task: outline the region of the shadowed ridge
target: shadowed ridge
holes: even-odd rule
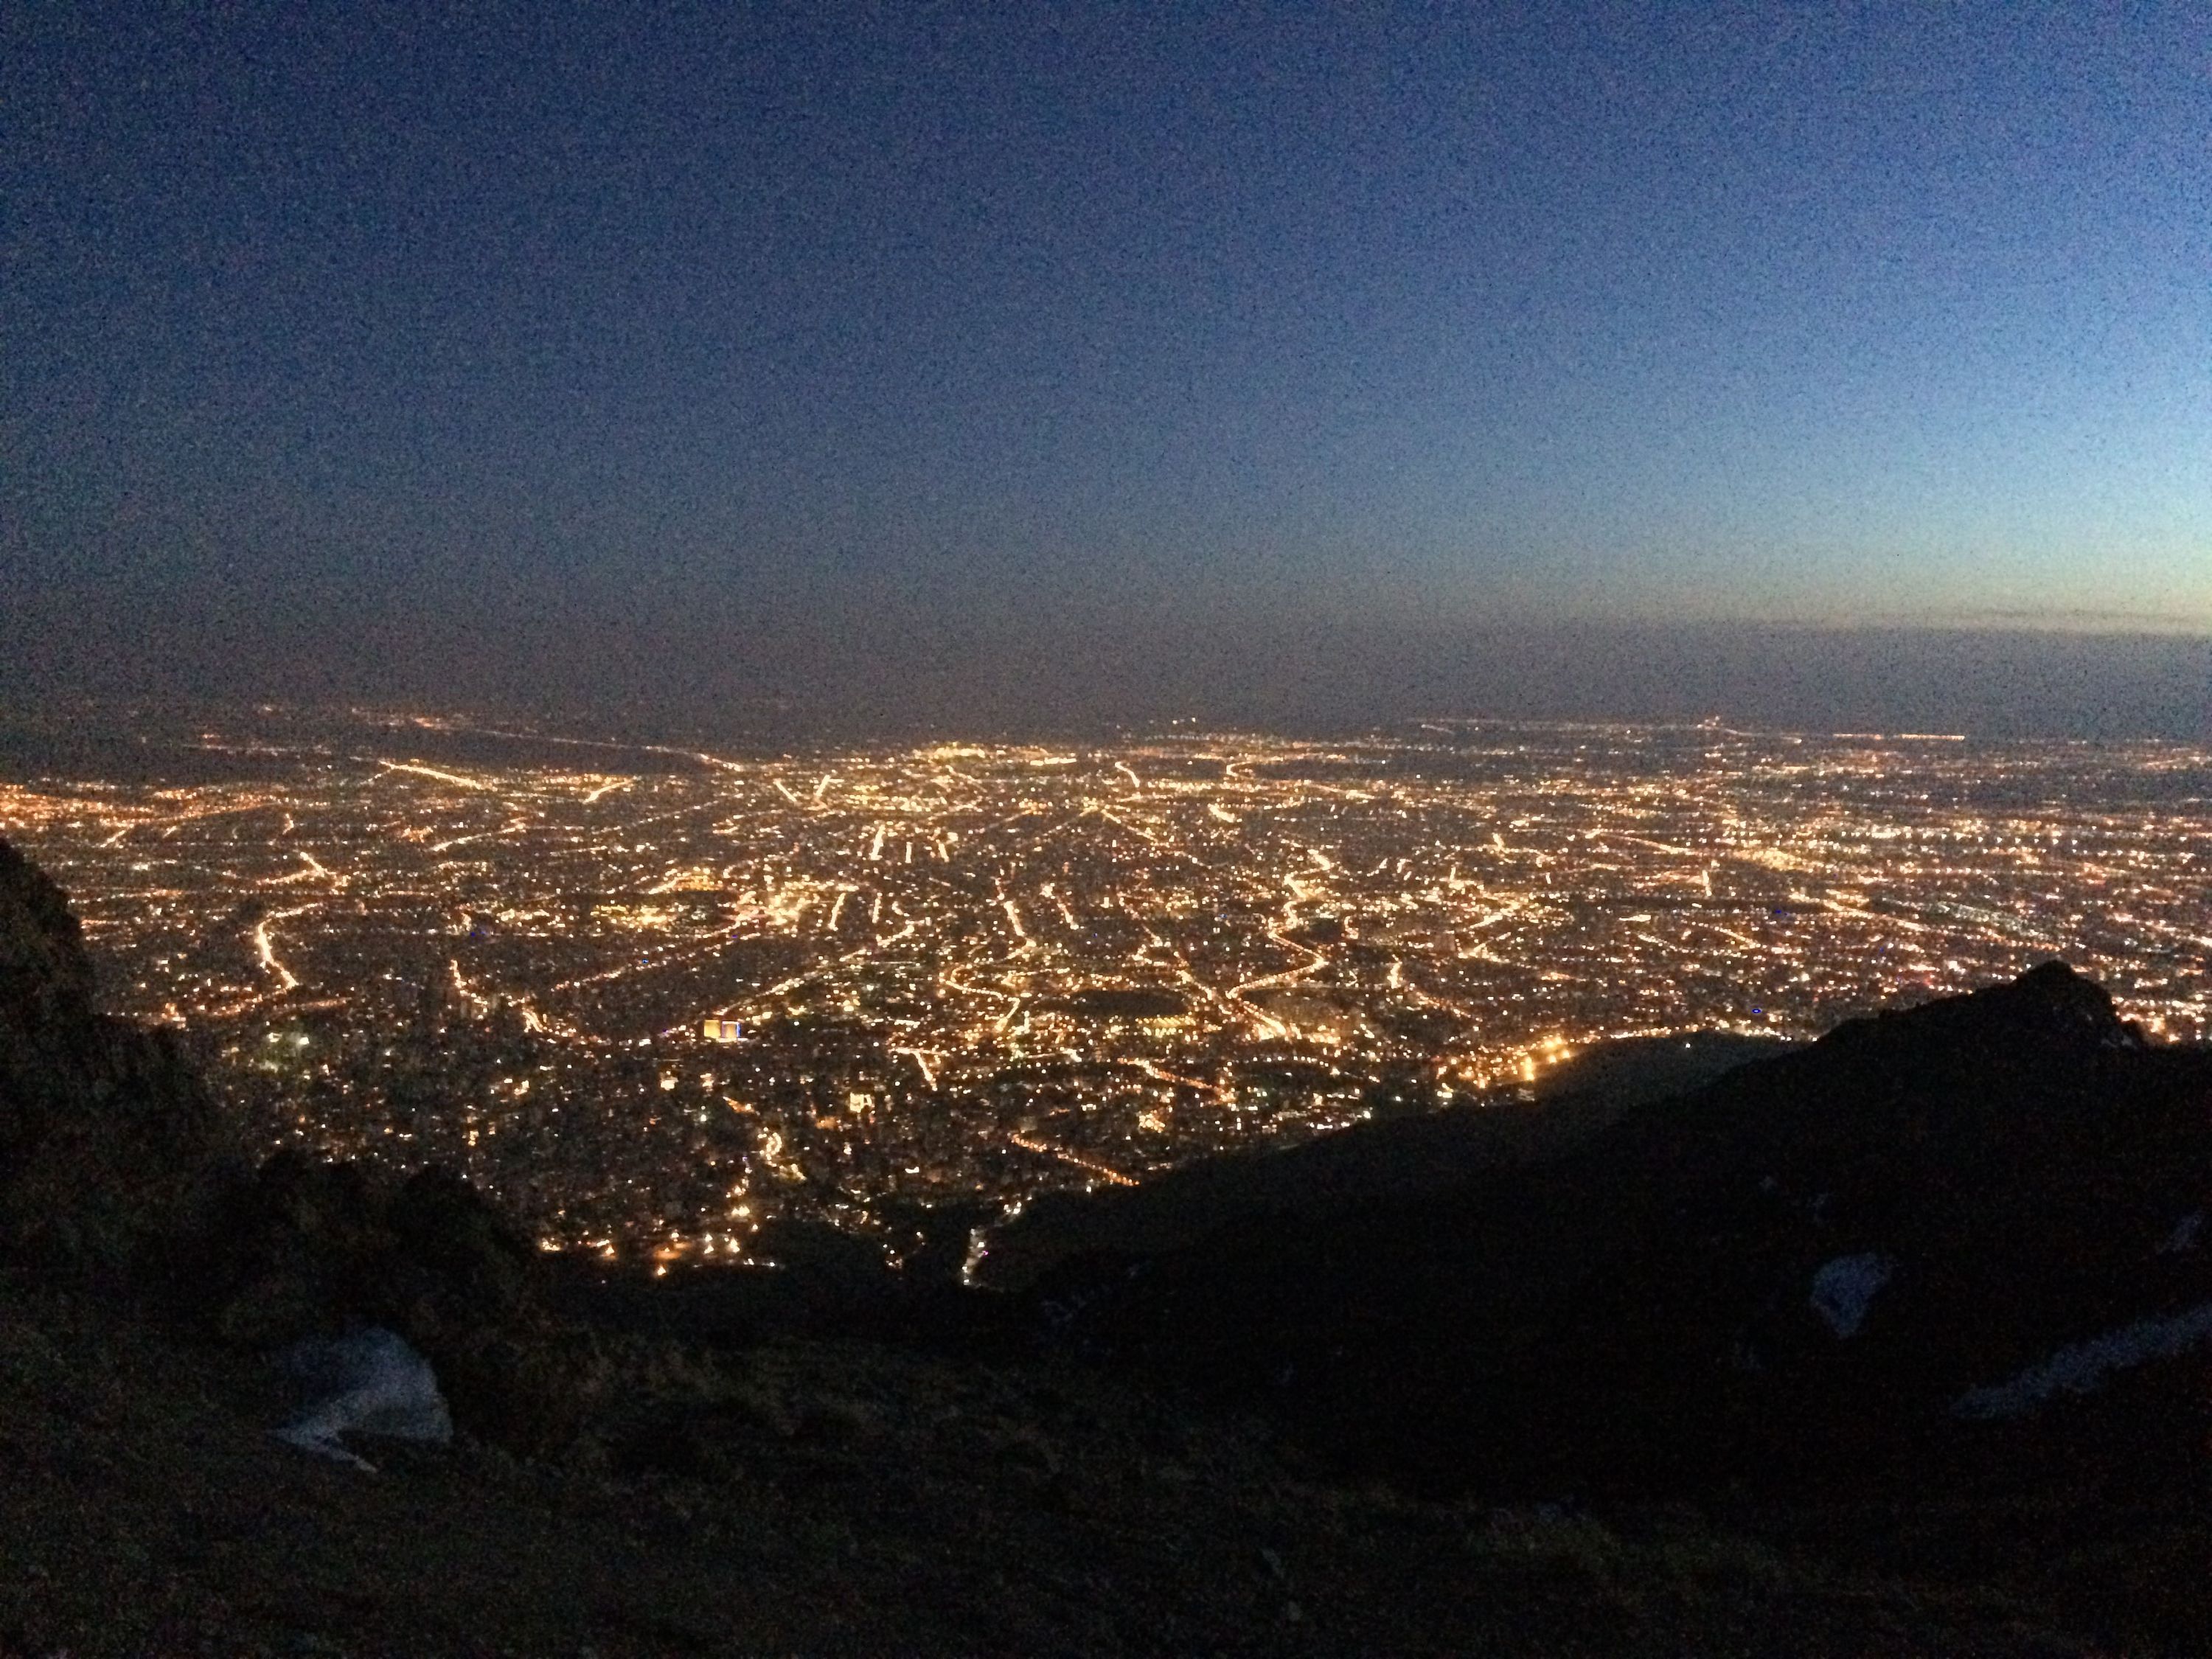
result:
[[[83,946],[81,927],[58,887],[4,841],[0,841],[0,1259],[82,1279],[116,1280],[165,1276],[175,1265],[172,1247],[204,1224],[227,1185],[243,1173],[229,1123],[170,1033],[146,1030],[97,1012],[94,969]]]
[[[2120,1018],[2106,990],[2059,961],[2041,963],[2014,980],[1845,1022],[1807,1047],[1724,1076],[1678,1100],[1650,1104],[1626,1115],[1610,1138],[1614,1160],[1643,1162],[1652,1181],[1691,1190],[1751,1161],[1775,1166],[1838,1159],[1830,1180],[1864,1163],[1869,1182],[1888,1182],[1901,1197],[1911,1181],[1933,1180],[1948,1163],[1972,1182],[1975,1161],[2062,1132],[2077,1114],[2102,1112],[2128,1099],[2134,1084],[2159,1066],[2142,1028]]]
[[[1679,1094],[1735,1068],[1784,1051],[1778,1039],[1704,1032],[1660,1038],[1629,1038],[1594,1043],[1538,1079],[1534,1103],[1492,1098],[1437,1106],[1402,1116],[1379,1116],[1287,1149],[1274,1147],[1199,1160],[1127,1188],[1045,1194],[1025,1204],[1018,1217],[988,1228],[975,1281],[994,1289],[1021,1290],[1085,1255],[1136,1257],[1193,1249],[1224,1231],[1264,1224],[1316,1224],[1352,1211],[1415,1203],[1498,1170],[1535,1167],[1582,1148],[1638,1106]]]
[[[1983,1060],[1990,1059],[2000,1044],[2018,1043],[2038,1054],[2062,1054],[2082,1057],[2104,1049],[2141,1049],[2147,1042],[2140,1027],[2120,1018],[2106,990],[2060,960],[2043,962],[2011,981],[1848,1022],[1823,1037],[1818,1046],[1832,1049],[1890,1045],[1966,1050]]]
[[[2094,983],[2053,963],[2011,983],[1850,1024],[1808,1048],[1742,1066],[1687,1096],[1638,1107],[1574,1154],[1542,1166],[1482,1174],[1445,1194],[1307,1224],[1256,1225],[1197,1249],[1055,1275],[1043,1293],[1078,1349],[1143,1370],[1160,1370],[1270,1417],[1331,1462],[1443,1492],[1714,1491],[1742,1481],[1801,1493],[1856,1486],[2032,1484],[2088,1455],[2151,1492],[2197,1480],[2205,1431],[2198,1351],[2172,1336],[2212,1295],[2212,1253],[2196,1249],[2188,1220],[2212,1200],[2212,1052],[2149,1044]],[[2050,1397],[2031,1421],[1995,1428],[1962,1424],[1955,1403],[2109,1332],[2148,1321],[2143,1364],[2099,1373],[2109,1393]]]
[[[50,1042],[62,1032],[82,1030],[94,1017],[94,975],[82,943],[82,927],[60,887],[4,839],[0,839],[0,1040],[10,1045]]]

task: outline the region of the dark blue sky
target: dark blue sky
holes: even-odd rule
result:
[[[543,690],[557,682],[633,696],[665,670],[712,700],[700,652],[764,665],[731,686],[956,671],[963,653],[996,653],[1048,676],[1067,648],[1089,652],[1103,697],[1162,635],[1229,641],[1698,621],[2212,630],[2212,12],[2187,6],[997,7],[120,7],[21,2],[1,13],[0,551],[21,574],[15,636],[82,665],[153,650],[240,689],[341,660],[362,688]]]

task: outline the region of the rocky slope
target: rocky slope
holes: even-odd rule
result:
[[[224,1118],[202,1081],[167,1034],[148,1032],[100,1014],[80,926],[58,886],[0,840],[0,1254],[80,1279],[126,1278],[160,1267],[174,1239],[193,1231],[240,1167]]]

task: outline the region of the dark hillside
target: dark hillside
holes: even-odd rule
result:
[[[174,1240],[202,1224],[221,1191],[242,1172],[223,1113],[172,1040],[100,1014],[79,925],[58,887],[0,840],[0,1258],[38,1262],[45,1271],[84,1283],[151,1274],[168,1261]]]
[[[1529,1099],[1468,1103],[1364,1122],[1297,1147],[1200,1161],[1128,1188],[1046,1195],[1026,1205],[1019,1217],[990,1229],[975,1277],[991,1288],[1024,1290],[1064,1261],[1091,1253],[1148,1257],[1201,1249],[1221,1233],[1274,1221],[1310,1224],[1376,1206],[1395,1206],[1456,1188],[1480,1176],[1524,1169],[1563,1157],[1589,1141],[1634,1106],[1673,1096],[1744,1063],[1780,1051],[1777,1040],[1709,1033],[1686,1037],[1625,1040],[1587,1049],[1540,1079]]]
[[[2212,1188],[2212,1054],[2155,1048],[2116,1018],[2102,990],[2052,963],[2007,987],[1844,1026],[1808,1050],[1743,1066],[1689,1096],[1637,1109],[1569,1158],[1465,1182],[1449,1193],[1306,1224],[1251,1227],[1193,1252],[1069,1266],[1047,1288],[1089,1349],[1264,1411],[1326,1459],[1434,1490],[1571,1493],[1801,1487],[2020,1474],[2077,1435],[2119,1438],[2142,1476],[2192,1481],[2203,1429],[2192,1405],[2199,1365],[2184,1334],[2212,1306],[2212,1258],[2195,1240]],[[2106,1368],[2133,1390],[2173,1385],[2172,1419],[2062,1386],[2012,1409],[1990,1393],[2069,1351],[2148,1322],[2142,1341],[2179,1350]]]

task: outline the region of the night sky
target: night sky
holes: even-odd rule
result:
[[[438,698],[738,720],[768,709],[856,726],[1199,716],[1316,723],[1434,713],[1726,713],[1803,724],[1885,718],[2202,731],[2212,568],[2212,12],[2189,5],[659,7],[17,4],[0,9],[0,687]]]

